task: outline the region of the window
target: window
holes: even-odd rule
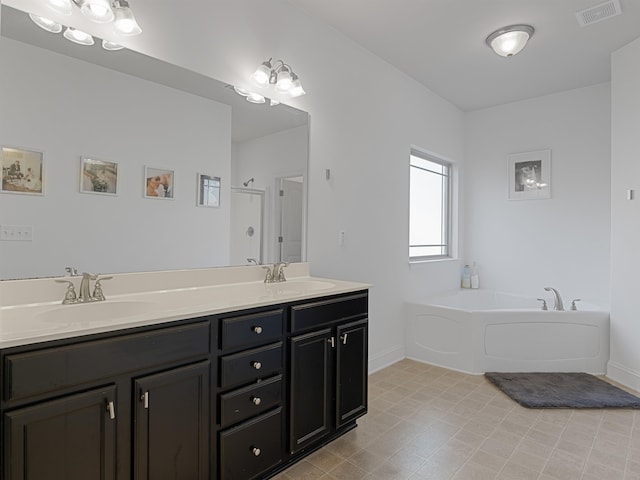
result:
[[[410,212],[409,253],[410,261],[416,261],[450,257],[451,217],[451,164],[433,156],[412,149],[410,156]]]

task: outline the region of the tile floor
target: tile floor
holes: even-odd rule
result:
[[[276,476],[276,480],[429,480],[433,479],[476,480],[494,479],[505,480],[640,480],[640,410],[575,410],[565,409],[533,410],[519,406],[482,377],[469,375],[409,360],[404,360],[369,376],[369,413],[358,421],[359,427]]]

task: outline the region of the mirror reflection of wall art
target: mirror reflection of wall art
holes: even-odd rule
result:
[[[112,195],[117,195],[118,175],[118,164],[114,162],[104,161],[86,157],[81,157],[80,185],[80,192],[85,193]]]
[[[2,183],[0,192],[9,193],[40,195],[44,195],[44,154],[40,151],[30,150],[22,148],[3,146],[1,159],[2,167]]]
[[[197,205],[205,207],[219,207],[220,203],[220,177],[216,177],[199,173],[197,177],[198,194]]]
[[[174,199],[174,170],[169,170],[149,167],[145,166],[145,174],[144,197],[149,198],[155,198]]]
[[[513,200],[538,199],[547,199],[551,197],[550,183],[551,175],[551,150],[542,150],[538,151],[528,152],[507,155],[509,184],[508,199]]]

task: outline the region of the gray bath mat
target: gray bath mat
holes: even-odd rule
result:
[[[485,373],[485,377],[511,398],[520,404],[528,408],[640,408],[640,398],[610,384],[592,375],[584,373]]]

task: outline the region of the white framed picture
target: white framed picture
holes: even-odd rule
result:
[[[545,199],[551,198],[551,149],[511,154],[507,155],[508,165],[508,200]]]
[[[2,183],[0,187],[0,192],[5,193],[9,193],[33,195],[44,195],[44,154],[42,151],[29,149],[20,147],[2,146],[1,154],[2,172]]]
[[[144,183],[144,198],[161,199],[174,199],[174,171],[172,170],[158,168],[145,166]]]
[[[90,157],[81,157],[80,162],[80,192],[85,193],[116,196],[118,193],[118,163],[97,159]]]
[[[212,207],[216,208],[220,206],[220,177],[197,173],[197,206],[208,207]]]

